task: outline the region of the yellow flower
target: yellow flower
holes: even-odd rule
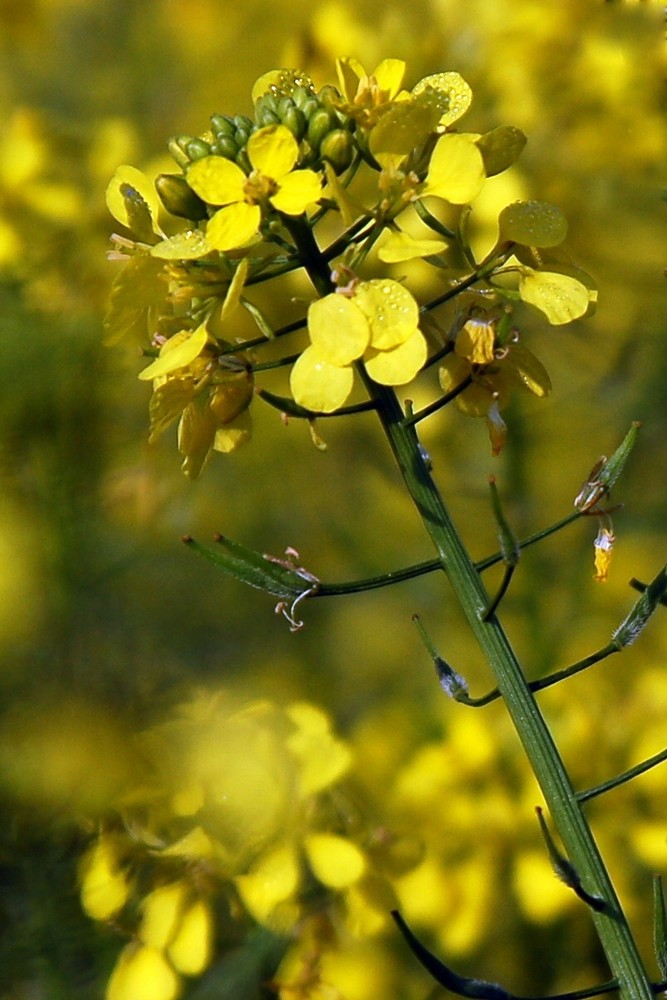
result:
[[[345,57],[337,60],[336,65],[340,88],[345,100],[344,111],[359,121],[364,128],[370,128],[387,107],[398,97],[406,68],[405,61],[398,59],[383,59],[371,74],[367,74],[363,66],[355,58]]]
[[[412,380],[425,363],[427,354],[426,342],[418,327],[419,311],[416,301],[402,285],[390,279],[376,279],[357,284],[353,298],[335,292],[312,304],[308,312],[308,326],[311,344],[301,355],[292,369],[290,384],[295,401],[313,412],[333,412],[344,404],[353,387],[353,362],[362,360],[370,377],[375,381],[387,385],[402,385]]]
[[[208,204],[221,207],[207,223],[206,237],[208,246],[219,251],[228,251],[247,244],[257,233],[262,219],[262,212],[269,204],[279,212],[289,215],[301,215],[310,204],[317,201],[321,193],[321,178],[316,172],[309,170],[293,170],[299,155],[298,143],[288,128],[282,125],[270,125],[252,134],[247,142],[247,155],[253,169],[248,177],[238,165],[222,156],[212,155],[197,160],[188,168],[187,181],[193,191]]]

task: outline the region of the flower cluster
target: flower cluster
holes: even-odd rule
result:
[[[487,178],[506,170],[520,154],[526,137],[511,125],[484,134],[460,131],[457,125],[473,99],[469,86],[456,72],[427,76],[410,90],[403,89],[404,62],[386,58],[370,73],[354,59],[338,60],[339,85],[317,89],[304,74],[289,70],[270,70],[253,86],[254,117],[213,115],[207,133],[173,139],[168,146],[182,173],[159,175],[154,188],[135,167],[121,166],[107,189],[107,207],[132,236],[115,236],[116,256],[128,260],[113,288],[106,329],[115,337],[144,328],[153,360],[139,377],[152,382],[151,440],[177,418],[184,473],[196,477],[213,451],[230,452],[249,439],[255,377],[265,366],[260,350],[305,326],[309,341],[276,361],[274,344],[268,367],[289,368],[291,399],[258,389],[264,402],[297,417],[313,418],[337,413],[346,404],[359,374],[364,385],[405,386],[437,360],[442,404],[455,399],[461,413],[486,417],[494,455],[503,445],[507,429],[500,415],[516,389],[541,397],[549,391],[549,376],[507,319],[518,302],[535,307],[555,326],[585,315],[596,299],[591,279],[556,253],[567,232],[565,219],[556,207],[535,201],[513,203],[500,212],[497,241],[482,260],[476,259],[467,233],[468,207],[481,191]],[[304,321],[281,327],[257,300],[260,283],[304,269],[316,291]],[[430,300],[418,301],[395,266],[406,263],[428,268],[447,289]],[[344,225],[329,249],[320,248],[314,233],[324,218]],[[260,336],[250,339],[241,330],[238,307],[245,310]],[[448,305],[464,293],[475,298],[464,308]],[[462,269],[448,262],[452,251],[468,264]],[[164,209],[187,225],[175,230]]]
[[[107,1000],[133,1000],[138,996],[172,1000],[180,990],[182,976],[198,977],[214,960],[215,921],[233,916],[240,928],[250,919],[279,934],[310,925],[307,919],[317,913],[336,924],[335,913],[361,940],[388,927],[388,912],[397,903],[391,882],[377,862],[393,854],[390,832],[383,826],[381,838],[361,820],[343,784],[353,762],[351,748],[333,734],[328,717],[311,703],[295,702],[282,710],[265,701],[236,709],[222,693],[199,696],[181,706],[176,716],[140,736],[139,749],[146,767],[137,786],[126,793],[115,822],[106,824],[91,842],[79,865],[82,908],[92,918],[121,928],[130,939],[120,953],[108,984]],[[420,857],[413,852],[389,870],[404,871]],[[296,933],[293,956],[301,953],[303,942]],[[220,914],[220,899],[226,899],[227,914]],[[286,957],[285,971],[294,959]]]

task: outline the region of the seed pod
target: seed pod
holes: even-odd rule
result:
[[[180,175],[160,174],[155,180],[155,187],[165,209],[174,216],[194,221],[199,221],[207,218],[207,210],[205,204],[188,185],[184,177]]]

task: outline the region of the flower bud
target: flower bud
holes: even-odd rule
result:
[[[225,115],[213,114],[210,119],[212,130],[215,136],[219,138],[224,135],[233,136],[236,129],[233,119]]]
[[[291,103],[280,110],[280,120],[290,130],[297,140],[302,139],[306,131],[306,120],[303,112],[298,109]]]
[[[328,161],[332,166],[337,174],[345,170],[352,162],[354,146],[354,141],[350,132],[344,129],[334,129],[325,136],[321,143],[319,152],[322,159]]]
[[[292,91],[290,96],[296,107],[305,113],[307,103],[313,99],[313,95],[312,90],[303,86],[297,86]]]
[[[264,127],[272,125],[280,124],[281,120],[277,112],[268,107],[264,107],[256,112],[256,120],[259,127]]]
[[[331,130],[335,123],[332,113],[323,108],[320,108],[310,116],[308,123],[307,136],[309,142],[313,149],[319,151],[322,142],[325,137]]]
[[[195,194],[181,175],[161,174],[156,178],[155,186],[163,205],[168,212],[175,216],[195,221],[204,220],[207,216],[206,204]]]
[[[211,147],[209,143],[200,138],[192,138],[186,141],[184,150],[189,158],[191,162],[202,158],[211,154]]]
[[[234,137],[230,135],[221,134],[214,142],[211,147],[211,151],[228,159],[234,160],[238,153],[238,147]]]

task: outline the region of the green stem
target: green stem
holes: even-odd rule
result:
[[[563,762],[511,645],[496,616],[483,620],[490,601],[479,572],[472,560],[432,478],[414,428],[407,426],[394,390],[378,384],[368,377],[363,364],[359,363],[358,370],[371,400],[375,403],[381,424],[410,495],[420,515],[472,631],[495,675],[496,681],[566,851],[587,894],[601,899],[603,908],[590,912],[614,978],[618,981],[621,1000],[649,1000],[654,996],[652,988],[623,911],[581,805],[578,801]],[[328,264],[323,258],[305,217],[285,217],[284,221],[301,253],[303,265],[319,294],[324,296],[333,290]],[[485,262],[476,273],[439,298],[443,303],[493,270],[492,262]]]
[[[360,371],[370,395],[375,402],[383,428],[410,495],[432,540],[443,568],[461,605],[470,626],[495,675],[496,681],[568,855],[588,893],[604,900],[604,910],[591,914],[613,975],[619,983],[620,995],[626,1000],[649,999],[653,993],[647,974],[602,858],[562,760],[513,650],[496,616],[483,620],[489,599],[477,570],[455,526],[425,462],[414,429],[407,428],[394,391],[371,381],[360,366]]]

